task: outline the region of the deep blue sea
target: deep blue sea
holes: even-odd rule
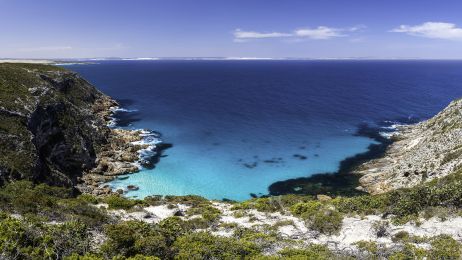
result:
[[[226,61],[158,60],[154,61],[102,61],[95,64],[65,66],[79,73],[105,93],[120,101],[125,108],[135,111],[130,116],[132,121],[128,128],[147,128],[161,132],[163,142],[174,144],[172,148],[166,150],[154,169],[145,169],[125,180],[112,181],[111,186],[124,188],[130,184],[139,186],[140,190],[128,192],[126,196],[169,195],[197,194],[212,199],[228,199],[241,200],[249,198],[251,193],[259,195],[267,194],[269,185],[277,181],[306,176],[322,172],[335,172],[344,158],[366,151],[373,140],[365,137],[353,136],[359,125],[365,123],[373,125],[385,122],[405,122],[429,118],[445,107],[452,100],[462,96],[462,61]]]

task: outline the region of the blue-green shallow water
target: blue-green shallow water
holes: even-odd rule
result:
[[[359,124],[414,118],[422,119],[430,117],[446,106],[449,101],[462,95],[462,62],[426,61],[113,61],[87,65],[73,65],[67,67],[80,73],[104,92],[123,102],[127,108],[138,110],[130,115],[133,121],[128,128],[148,128],[161,132],[163,141],[174,144],[169,148],[154,169],[145,169],[125,180],[112,181],[111,186],[124,188],[130,184],[139,186],[140,190],[127,192],[127,196],[143,197],[154,194],[169,195],[197,194],[212,199],[225,198],[239,200],[250,198],[250,192],[259,195],[268,193],[268,186],[274,182],[299,177],[305,177],[315,173],[336,171],[341,160],[358,153],[366,151],[372,140],[364,137],[353,136]]]

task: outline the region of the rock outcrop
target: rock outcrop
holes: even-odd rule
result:
[[[0,184],[11,180],[25,179],[54,185],[79,188],[82,192],[92,192],[101,193],[100,185],[117,175],[139,171],[135,163],[138,159],[138,151],[147,146],[133,143],[142,139],[141,131],[135,131],[112,129],[107,126],[111,115],[111,107],[117,106],[117,102],[102,93],[75,73],[55,66],[32,64],[0,64]],[[109,193],[110,189],[105,188],[103,193]]]
[[[448,107],[432,118],[428,120],[415,125],[404,126],[400,126],[397,133],[393,136],[394,142],[388,149],[386,153],[383,157],[365,163],[356,169],[356,173],[364,175],[360,178],[361,189],[373,194],[377,194],[404,187],[411,187],[420,183],[448,175],[459,170],[462,166],[462,100],[455,100]]]

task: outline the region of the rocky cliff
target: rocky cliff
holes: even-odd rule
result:
[[[110,108],[117,105],[115,101],[102,93],[75,73],[54,66],[34,64],[0,64],[0,184],[10,180],[24,179],[56,185],[71,187],[78,186],[89,193],[114,175],[137,171],[137,167],[131,163],[137,160],[136,152],[142,148],[131,143],[140,139],[139,133],[128,131],[110,129],[107,125],[110,114]]]
[[[428,120],[415,125],[405,126],[400,126],[398,132],[392,137],[395,142],[389,147],[386,153],[383,157],[368,162],[360,166],[356,172],[363,175],[360,180],[361,188],[372,194],[382,193],[400,188],[413,186],[430,180],[448,175],[459,170],[462,165],[462,100],[455,100],[448,107],[432,118]]]

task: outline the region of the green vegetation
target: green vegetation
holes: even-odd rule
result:
[[[311,246],[301,249],[286,248],[280,251],[279,253],[283,258],[284,259],[294,259],[317,260],[324,260],[337,258],[326,246],[322,245],[311,245]]]
[[[7,184],[0,189],[0,244],[1,257],[8,258],[14,256],[24,259],[58,258],[63,259],[204,259],[204,257],[211,259],[316,259],[349,258],[340,252],[332,252],[324,246],[314,245],[302,247],[294,241],[280,238],[274,228],[268,227],[260,230],[241,228],[235,225],[228,225],[235,231],[231,237],[218,237],[202,230],[213,227],[221,213],[207,200],[196,196],[166,197],[151,197],[144,200],[130,200],[117,195],[105,197],[96,197],[89,195],[82,195],[75,197],[71,190],[42,184],[36,185],[27,181],[18,181]],[[246,202],[233,204],[237,212],[241,212],[248,208],[257,207],[271,213],[280,209],[289,210],[294,215],[304,219],[310,228],[326,234],[335,234],[341,226],[343,215],[347,214],[394,213],[401,221],[406,216],[413,216],[438,204],[442,207],[458,207],[460,201],[457,197],[460,192],[460,175],[454,175],[410,189],[401,190],[377,196],[341,197],[320,201],[310,196],[295,196],[254,199]],[[453,259],[461,256],[461,244],[448,236],[439,236],[432,238],[412,236],[405,232],[399,232],[393,238],[394,242],[403,245],[400,250],[389,250],[373,242],[360,241],[356,246],[372,258],[378,258],[385,255],[391,259]],[[188,204],[190,208],[184,213],[186,220],[179,217],[170,217],[157,224],[150,224],[138,221],[118,222],[101,209],[95,206],[99,203],[107,203],[110,208],[132,210],[135,206]],[[262,253],[272,249],[276,244],[288,247],[270,256],[263,256]],[[375,227],[378,236],[386,231],[386,227],[381,221]],[[95,237],[105,237],[104,242],[95,246]],[[276,223],[275,227],[293,224],[289,220],[281,223]],[[429,244],[431,249],[422,249],[416,244]]]
[[[113,194],[102,199],[103,202],[108,204],[108,208],[111,209],[121,209],[128,210],[132,208],[137,205],[144,204],[142,201],[138,200],[133,200],[129,199],[117,194]]]
[[[301,202],[305,202],[313,200],[314,196],[309,196],[295,195],[291,194],[289,195],[275,196],[263,198],[256,198],[245,201],[240,203],[236,203],[231,210],[257,209],[256,210],[264,212],[272,212],[283,211],[287,210],[295,204]]]
[[[291,209],[292,214],[300,217],[306,220],[309,227],[313,229],[322,233],[329,234],[333,234],[339,231],[342,225],[343,216],[340,212],[330,205],[326,203],[322,203],[318,201],[310,201],[308,202],[304,202],[298,203],[292,206]]]
[[[178,259],[242,259],[245,257],[255,256],[259,254],[259,248],[253,243],[231,238],[219,237],[213,236],[205,232],[201,232],[197,233],[193,233],[180,237],[174,244],[174,249],[178,252],[175,258]]]
[[[90,205],[85,201],[79,198],[73,198],[72,190],[63,188],[50,186],[43,184],[35,185],[28,181],[17,181],[8,184],[0,189],[0,208],[2,212],[8,212],[11,214],[18,214],[25,217],[36,219],[40,219],[44,221],[57,221],[61,222],[72,221],[78,221],[93,226],[100,226],[107,222],[107,217],[105,213],[99,209]]]
[[[431,244],[432,247],[429,253],[429,258],[432,259],[459,259],[461,255],[461,251],[462,249],[461,244],[456,241],[451,237],[447,235],[441,235],[432,239]]]

